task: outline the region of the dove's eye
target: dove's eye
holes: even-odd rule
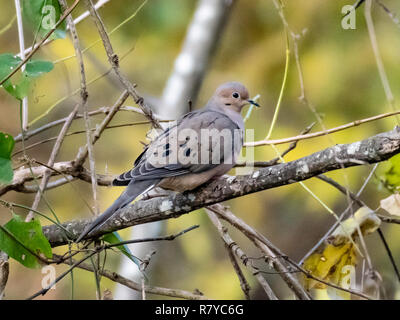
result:
[[[232,95],[232,97],[237,99],[238,97],[239,99],[240,95],[238,92],[234,92]]]

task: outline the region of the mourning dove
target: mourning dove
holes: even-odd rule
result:
[[[135,161],[133,169],[122,174],[113,181],[114,186],[128,186],[124,191],[107,210],[96,219],[78,238],[75,242],[79,242],[102,225],[117,211],[127,205],[140,195],[155,187],[181,192],[192,190],[210,180],[227,173],[235,164],[243,144],[244,123],[241,114],[242,107],[249,104],[260,106],[250,99],[248,91],[240,82],[228,82],[218,87],[216,91],[204,108],[187,113],[170,126],[148,145]]]

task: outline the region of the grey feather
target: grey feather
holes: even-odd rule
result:
[[[154,179],[153,180],[137,181],[131,180],[127,187],[124,191],[114,202],[114,203],[99,216],[81,233],[76,242],[80,242],[84,238],[88,236],[99,228],[112,217],[113,214],[133,201],[137,197],[142,194],[145,190],[157,184],[160,180]]]

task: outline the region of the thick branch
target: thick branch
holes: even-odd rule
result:
[[[217,179],[194,191],[181,194],[174,193],[167,197],[138,201],[116,213],[115,217],[102,226],[93,236],[97,236],[112,231],[143,223],[178,217],[181,215],[203,207],[256,192],[305,180],[325,172],[348,167],[384,161],[400,152],[400,128],[396,127],[394,130],[374,136],[358,142],[334,146],[294,161],[280,164],[258,170],[248,175]],[[65,244],[64,232],[54,225],[44,227],[44,232],[53,247]],[[76,238],[92,220],[75,220],[63,224]]]

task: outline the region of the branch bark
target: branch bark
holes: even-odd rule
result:
[[[207,184],[194,191],[181,194],[173,193],[167,197],[161,197],[138,201],[116,213],[114,218],[103,225],[93,236],[95,237],[109,232],[144,223],[178,217],[199,208],[256,192],[302,181],[316,176],[322,173],[348,167],[384,161],[400,152],[400,128],[396,127],[394,130],[376,135],[361,141],[349,144],[337,145],[312,154],[294,161],[280,164],[258,170],[249,175],[222,177]],[[64,231],[54,224],[43,228],[45,234],[53,247],[65,244]],[[77,237],[92,220],[75,220],[64,223],[64,227]]]
[[[0,252],[0,300],[2,300],[5,294],[4,295],[6,285],[8,280],[9,272],[9,263],[7,254],[1,251]]]

